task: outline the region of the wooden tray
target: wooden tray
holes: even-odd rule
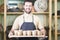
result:
[[[9,36],[9,38],[21,37],[38,37],[43,38],[47,38],[48,36],[43,37],[45,36],[21,36],[11,35],[13,36]]]

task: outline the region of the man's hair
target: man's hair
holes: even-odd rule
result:
[[[33,6],[33,4],[32,0],[24,0],[24,4],[25,6],[25,2],[31,2],[32,4]]]

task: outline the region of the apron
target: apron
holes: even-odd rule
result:
[[[23,15],[23,17],[24,21],[20,29],[23,30],[36,30],[36,28],[33,22],[34,20],[33,15],[32,18],[33,19],[32,22],[25,22],[25,19]],[[24,38],[19,38],[19,40],[38,40],[38,38],[36,37],[22,37]]]

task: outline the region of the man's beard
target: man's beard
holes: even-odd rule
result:
[[[24,11],[29,14],[32,12],[30,11],[31,12]]]

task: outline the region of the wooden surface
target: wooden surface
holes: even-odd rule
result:
[[[0,12],[4,12],[4,3],[0,5]]]
[[[6,32],[5,34],[6,28],[6,0],[4,0],[4,40],[6,40]]]
[[[57,0],[54,0],[54,3],[55,7],[54,5],[55,15],[55,40],[59,40],[57,38]]]
[[[57,15],[57,18],[60,18],[60,15]],[[54,18],[56,17],[54,16],[53,16]]]
[[[57,35],[60,35],[60,33],[57,33]]]
[[[38,37],[47,38],[48,36],[43,37],[45,36],[18,36],[12,35],[14,36],[10,36],[10,38],[17,37]]]
[[[42,14],[40,15],[48,15],[50,13],[48,12],[31,12],[36,15]],[[12,15],[16,15],[23,14],[23,12],[8,12],[5,14]],[[4,14],[4,12],[1,12],[0,14]]]
[[[53,40],[51,38],[51,26],[52,22],[51,24],[52,20],[52,0],[49,0],[49,29],[50,27],[49,32],[49,40]]]

